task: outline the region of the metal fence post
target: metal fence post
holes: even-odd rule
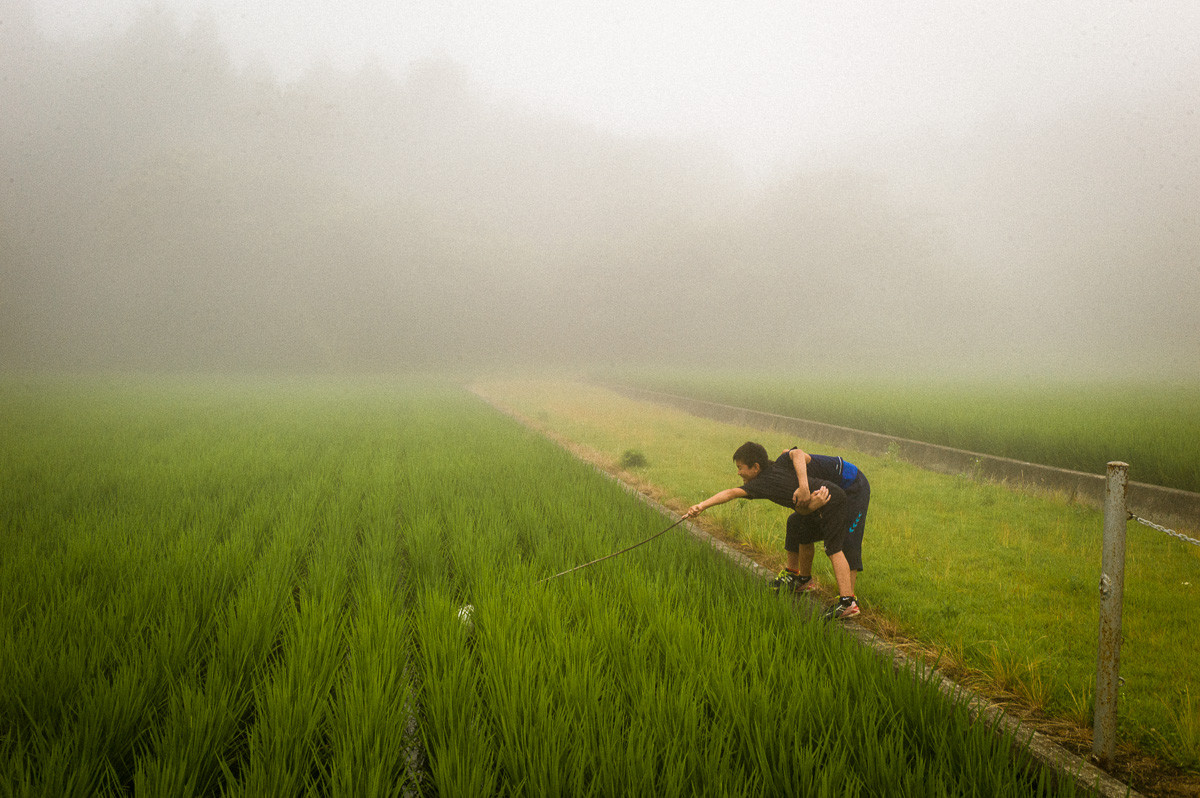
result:
[[[1113,461],[1107,464],[1107,480],[1105,497],[1102,566],[1100,581],[1100,617],[1093,734],[1093,757],[1101,767],[1108,767],[1115,756],[1124,571],[1126,526],[1128,519],[1125,494],[1128,477],[1127,463]]]

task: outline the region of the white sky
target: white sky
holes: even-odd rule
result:
[[[993,120],[1038,117],[1062,106],[1108,96],[1135,100],[1150,88],[1178,83],[1182,75],[1200,72],[1200,2],[1189,0],[1086,2],[1082,0],[909,0],[727,1],[603,0],[599,2],[500,0],[153,0],[153,6],[169,9],[186,24],[204,12],[215,18],[237,61],[263,56],[283,78],[294,78],[319,59],[352,70],[371,58],[399,76],[415,60],[446,57],[463,65],[478,84],[530,106],[631,136],[663,136],[722,146],[752,168],[762,169],[775,160],[915,133],[953,134]],[[70,36],[119,31],[148,0],[34,0],[44,27],[53,34]]]

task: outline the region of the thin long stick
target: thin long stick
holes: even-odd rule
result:
[[[689,517],[684,515],[668,527],[646,539],[640,542],[595,560],[591,561],[538,581],[532,584],[537,585],[590,566],[632,550],[645,544],[664,534],[677,526]]]

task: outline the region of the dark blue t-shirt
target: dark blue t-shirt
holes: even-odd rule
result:
[[[848,488],[855,480],[859,473],[857,467],[853,464],[845,461],[840,457],[824,455],[810,455],[811,460],[807,465],[806,472],[809,477],[814,477],[835,483],[844,489]],[[789,454],[785,451],[784,456]]]

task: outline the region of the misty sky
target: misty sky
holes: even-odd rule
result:
[[[980,125],[1017,123],[1101,99],[1135,102],[1148,90],[1179,85],[1180,76],[1200,72],[1200,4],[1190,0],[964,3],[953,0],[898,2],[814,2],[606,0],[602,2],[327,0],[156,0],[155,4],[187,26],[201,17],[215,23],[236,62],[266,62],[282,80],[293,80],[318,62],[351,72],[370,60],[399,76],[416,60],[441,57],[462,65],[475,83],[543,112],[561,114],[618,134],[672,138],[721,146],[757,176],[780,166],[885,141],[893,145],[909,136],[959,135]],[[37,0],[41,23],[50,35],[68,37],[117,34],[148,0]]]
[[[0,0],[0,207],[0,369],[384,369],[432,365],[597,364],[903,371],[979,370],[1005,373],[1145,373],[1200,378],[1200,2],[644,2],[400,2],[372,0]]]

